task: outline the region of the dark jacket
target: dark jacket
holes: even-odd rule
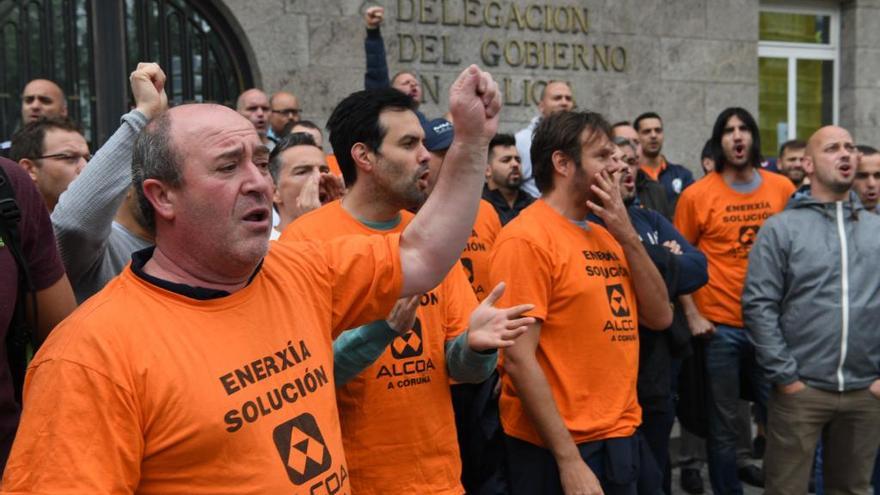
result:
[[[639,170],[637,173],[635,182],[636,186],[637,196],[642,206],[647,209],[656,211],[671,222],[674,214],[674,203],[668,200],[666,189],[663,185],[650,179],[643,171]]]
[[[705,255],[686,241],[670,222],[657,212],[642,207],[637,199],[628,209],[630,219],[646,250],[665,281],[670,298],[674,300],[680,295],[692,293],[708,282],[707,262]],[[640,360],[637,386],[639,401],[646,413],[669,410],[670,406],[671,385],[671,368],[673,356],[679,355],[682,348],[689,349],[690,333],[679,314],[669,329],[659,332],[639,327],[640,349]],[[662,244],[671,240],[677,242],[681,248],[682,255],[674,254]],[[590,220],[602,224],[601,220],[591,215]]]
[[[490,190],[488,185],[484,184],[482,198],[492,204],[499,216],[500,221],[503,226],[516,217],[524,209],[533,203],[536,199],[520,188],[512,209],[499,190]]]
[[[366,69],[364,77],[364,89],[382,89],[391,87],[384,43],[381,33],[380,28],[366,30],[367,34],[364,41],[365,54],[366,58]],[[421,123],[424,123],[428,121],[427,117],[419,110],[414,110]]]
[[[668,202],[674,207],[680,194],[684,189],[693,184],[694,180],[692,172],[684,166],[667,162],[666,167],[658,176],[658,182],[666,188]]]

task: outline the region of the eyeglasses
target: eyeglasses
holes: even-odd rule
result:
[[[301,109],[295,108],[291,108],[287,109],[276,110],[274,109],[270,110],[274,113],[282,114],[286,117],[293,117],[297,116],[301,114]]]
[[[80,159],[84,159],[87,162],[91,160],[92,156],[91,154],[77,154],[59,153],[55,153],[57,154],[52,154],[34,157],[31,159],[54,159],[65,162],[72,165],[79,163]]]

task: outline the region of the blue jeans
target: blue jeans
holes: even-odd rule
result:
[[[741,387],[741,377],[747,377],[754,397],[761,406],[766,406],[769,389],[769,385],[762,371],[755,361],[754,348],[749,340],[745,329],[718,324],[714,335],[706,346],[706,361],[709,389],[709,434],[707,440],[707,458],[711,485],[716,495],[741,495],[743,491],[737,472],[737,411]]]

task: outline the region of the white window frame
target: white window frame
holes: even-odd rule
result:
[[[787,118],[788,122],[788,139],[795,139],[797,130],[797,75],[796,64],[798,59],[807,60],[833,61],[832,90],[833,99],[832,106],[832,123],[837,126],[839,121],[840,63],[840,9],[832,6],[825,2],[809,1],[790,2],[765,0],[761,2],[759,12],[771,12],[825,16],[829,16],[829,44],[783,42],[777,41],[758,41],[758,58],[782,58],[787,60],[788,64]]]

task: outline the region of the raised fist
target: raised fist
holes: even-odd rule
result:
[[[378,6],[374,6],[366,9],[364,16],[365,21],[367,29],[375,29],[379,28],[383,21],[384,17],[384,7]]]
[[[137,110],[149,119],[153,119],[168,108],[168,99],[164,87],[166,75],[157,63],[142,63],[130,74],[130,83]]]
[[[449,99],[449,108],[455,127],[455,140],[486,145],[497,132],[501,107],[501,100],[498,86],[489,73],[481,70],[475,65],[471,65],[462,72],[450,88]]]

